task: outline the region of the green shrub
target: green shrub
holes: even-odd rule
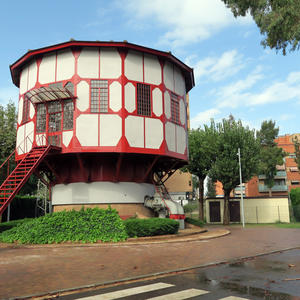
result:
[[[198,209],[198,204],[196,203],[189,203],[183,206],[185,214],[186,213],[191,213]]]
[[[197,226],[202,227],[204,226],[204,222],[198,219],[197,219],[187,217],[185,218],[185,222],[186,222],[193,225]]]
[[[89,208],[85,210],[75,211],[76,210],[58,212],[24,222],[18,224],[10,229],[5,231],[0,234],[0,241],[11,243],[17,241],[20,243],[45,244],[50,243],[57,243],[70,241],[79,242],[95,242],[100,241],[107,242],[111,241],[115,242],[124,240],[128,237],[125,230],[125,227],[116,210],[109,208],[105,210],[97,208]]]
[[[1,223],[0,224],[0,233],[6,230],[8,230],[16,226],[21,223],[28,222],[26,221],[30,221],[33,219],[22,219],[18,220],[15,220],[7,222]]]
[[[290,192],[290,196],[292,204],[292,206],[294,214],[296,221],[300,221],[300,188],[292,188]]]
[[[128,219],[124,221],[125,227],[126,227],[126,231],[129,237],[140,237],[151,236],[171,234],[175,234],[178,232],[179,224],[176,220],[165,218],[151,218],[149,219]]]

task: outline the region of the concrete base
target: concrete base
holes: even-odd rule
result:
[[[53,212],[56,212],[66,210],[80,210],[82,207],[87,208],[93,208],[97,207],[105,209],[110,205],[112,209],[116,209],[121,217],[125,219],[126,218],[131,217],[137,215],[138,218],[146,218],[155,217],[154,212],[151,210],[147,208],[142,204],[84,204],[86,205],[53,205]]]

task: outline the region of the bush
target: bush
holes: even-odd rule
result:
[[[295,188],[290,190],[290,196],[292,204],[294,214],[296,221],[300,221],[300,188]]]
[[[126,231],[129,237],[140,237],[151,236],[171,234],[176,234],[179,228],[179,224],[176,220],[165,218],[151,218],[149,219],[128,219],[124,221],[125,227],[126,227]]]
[[[198,204],[196,203],[189,203],[183,206],[185,214],[186,213],[191,213],[198,209]]]
[[[186,222],[193,225],[197,226],[202,227],[204,226],[204,222],[198,219],[197,219],[187,217],[185,218],[185,222]]]
[[[105,210],[97,208],[89,208],[85,210],[75,211],[76,210],[58,212],[20,223],[10,229],[5,231],[0,234],[0,241],[10,243],[14,242],[38,244],[57,243],[70,241],[79,242],[95,242],[100,241],[107,242],[112,241],[114,242],[126,240],[128,236],[126,235],[125,227],[116,210],[109,208]]]

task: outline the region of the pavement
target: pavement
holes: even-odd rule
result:
[[[234,261],[248,257],[252,257],[294,248],[300,248],[300,230],[270,227],[258,227],[242,228],[238,226],[228,227],[210,227],[205,231],[197,229],[189,229],[182,231],[177,236],[165,236],[161,237],[132,239],[126,242],[118,243],[76,244],[28,245],[6,244],[0,244],[0,299],[30,298],[37,296],[48,298],[80,290],[89,289],[98,287],[173,273],[177,273],[186,270]]]

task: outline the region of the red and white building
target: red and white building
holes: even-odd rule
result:
[[[126,42],[96,42],[70,41],[64,43],[29,51],[10,66],[13,83],[20,89],[18,112],[16,158],[18,162],[34,147],[51,144],[59,147],[59,152],[49,153],[37,167],[37,172],[44,171],[48,176],[51,183],[51,198],[54,211],[80,207],[84,205],[111,206],[117,208],[121,215],[129,215],[135,212],[145,213],[144,200],[145,195],[152,196],[155,192],[154,179],[167,175],[185,164],[188,159],[186,95],[194,85],[193,70],[168,52],[159,51]]]

